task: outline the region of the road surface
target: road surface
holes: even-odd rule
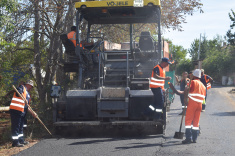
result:
[[[235,152],[235,95],[227,93],[231,88],[224,88],[216,87],[218,88],[213,88],[208,91],[208,95],[206,111],[202,113],[200,123],[202,132],[196,144],[181,145],[181,141],[173,138],[174,133],[179,129],[180,117],[179,115],[181,107],[178,95],[171,107],[171,110],[168,114],[168,122],[166,134],[165,136],[159,135],[140,137],[125,137],[103,138],[102,137],[96,138],[59,138],[45,139],[28,149],[17,154],[19,156],[63,156],[67,155],[72,156],[159,156],[171,156],[206,155],[210,156],[215,155],[221,156],[224,155],[233,156]]]

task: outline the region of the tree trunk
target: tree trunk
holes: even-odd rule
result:
[[[35,23],[34,30],[34,62],[36,77],[36,82],[39,95],[40,103],[40,105],[44,103],[45,96],[44,91],[42,85],[41,67],[41,59],[40,46],[39,39],[40,21],[39,6],[39,0],[35,0],[33,1],[32,1],[34,5],[34,12],[35,20],[34,18]]]

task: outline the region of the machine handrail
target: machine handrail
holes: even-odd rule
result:
[[[102,73],[102,77],[101,76],[101,64],[103,60],[102,58],[101,60],[101,56],[105,53],[115,53],[119,52],[122,53],[126,53],[126,72],[127,70],[126,75],[126,82],[127,80],[126,85],[127,88],[129,84],[130,75],[129,77],[129,54],[132,52],[129,50],[125,50],[121,51],[100,51],[99,54],[99,87],[101,87],[101,79],[102,79],[102,84],[103,86],[104,76],[103,74]],[[104,71],[104,68],[103,69]],[[102,72],[103,73],[105,72]]]

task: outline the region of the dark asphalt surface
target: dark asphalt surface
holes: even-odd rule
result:
[[[171,107],[171,110],[168,114],[168,122],[166,134],[165,136],[160,135],[141,137],[133,137],[127,138],[125,137],[104,138],[101,137],[97,138],[59,138],[45,139],[28,149],[19,153],[18,156],[84,156],[159,156],[171,156],[206,155],[211,156],[216,155],[220,156],[224,155],[231,156],[235,156],[235,95],[228,94],[227,91],[232,88],[213,88],[208,91],[208,95],[206,112],[203,112],[201,116],[200,125],[203,133],[200,135],[196,144],[181,145],[181,140],[173,138],[175,131],[178,131],[180,122],[180,118],[179,114],[181,110],[181,105],[178,95]]]

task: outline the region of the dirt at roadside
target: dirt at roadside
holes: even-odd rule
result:
[[[222,88],[217,88],[218,92],[222,95],[226,97],[228,101],[229,102],[233,105],[235,106],[235,90],[234,92],[235,87],[220,87]]]
[[[28,148],[33,146],[34,145],[39,141],[37,140],[29,140],[30,143],[29,144],[24,146],[25,147],[12,147],[11,143],[10,142],[5,144],[6,145],[0,146],[0,156],[10,156],[18,153]]]

